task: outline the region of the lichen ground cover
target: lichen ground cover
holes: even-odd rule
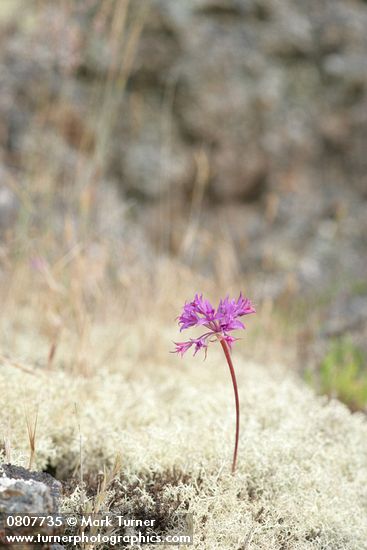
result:
[[[367,547],[367,425],[364,414],[352,414],[341,403],[314,396],[312,391],[280,367],[270,370],[236,357],[241,405],[241,431],[237,472],[231,475],[234,418],[231,388],[219,349],[214,349],[206,362],[167,355],[166,359],[137,362],[130,346],[128,354],[117,354],[111,363],[87,374],[70,373],[66,368],[56,367],[49,371],[27,363],[32,375],[6,361],[1,365],[0,381],[3,404],[0,414],[2,436],[10,441],[12,461],[26,466],[29,458],[29,445],[25,418],[38,412],[35,466],[39,469],[48,469],[65,483],[64,506],[70,509],[80,506],[80,461],[82,461],[87,501],[93,505],[96,490],[94,484],[103,469],[108,472],[119,455],[118,478],[103,495],[103,507],[119,506],[125,513],[146,510],[147,515],[160,511],[161,519],[175,510],[192,513],[194,518],[194,548],[201,549],[331,549],[362,550]]]

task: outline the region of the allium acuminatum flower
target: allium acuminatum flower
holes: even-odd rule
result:
[[[194,345],[194,356],[199,350],[204,349],[206,355],[208,343],[217,339],[225,341],[231,349],[233,342],[238,339],[234,337],[229,332],[240,329],[245,329],[245,325],[238,318],[250,314],[255,313],[255,309],[249,299],[243,297],[241,292],[237,300],[228,298],[221,299],[216,310],[208,300],[204,299],[202,294],[200,295],[196,294],[194,299],[190,302],[184,305],[182,313],[178,318],[178,322],[180,326],[180,332],[186,329],[196,327],[206,327],[207,331],[197,338],[192,338],[187,341],[175,343],[176,347],[175,352],[182,355]]]

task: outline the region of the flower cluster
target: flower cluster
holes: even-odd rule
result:
[[[204,299],[202,295],[196,294],[194,299],[190,302],[184,305],[182,313],[178,318],[178,322],[180,326],[180,331],[194,327],[204,327],[209,330],[197,338],[192,338],[187,341],[175,343],[176,347],[175,352],[182,355],[194,345],[194,356],[199,350],[204,349],[206,355],[208,344],[215,339],[224,340],[231,347],[236,338],[229,334],[232,330],[245,329],[245,325],[238,318],[256,312],[249,299],[243,297],[241,292],[237,300],[228,298],[221,299],[217,309],[212,306],[208,300]]]

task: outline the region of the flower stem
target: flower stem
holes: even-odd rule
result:
[[[232,467],[232,473],[234,473],[236,468],[237,456],[239,439],[240,419],[240,408],[237,383],[235,372],[230,353],[229,347],[227,343],[223,338],[220,341],[222,347],[229,367],[232,380],[235,398],[236,412],[236,427],[235,442],[233,458]]]

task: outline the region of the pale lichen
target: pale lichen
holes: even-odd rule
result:
[[[179,510],[191,512],[194,517],[195,549],[245,548],[275,550],[280,548],[303,549],[364,550],[367,538],[367,424],[364,414],[352,414],[339,402],[317,397],[305,386],[288,374],[280,378],[255,364],[245,364],[238,357],[239,386],[242,405],[242,430],[239,449],[240,459],[235,477],[228,472],[228,458],[232,444],[233,412],[230,406],[230,388],[225,385],[226,373],[221,369],[219,353],[213,352],[210,369],[204,364],[177,363],[133,365],[128,361],[121,363],[121,369],[106,368],[84,377],[58,371],[34,376],[9,366],[1,366],[3,406],[0,413],[1,424],[11,436],[13,460],[25,464],[29,454],[24,408],[39,407],[35,462],[38,468],[53,467],[57,477],[67,480],[74,474],[77,486],[81,456],[85,481],[95,479],[104,466],[111,467],[117,453],[121,455],[121,479],[106,494],[106,505],[113,501],[123,503],[124,510],[132,512],[139,507],[154,511],[157,501],[168,513],[173,502],[179,502]],[[75,493],[64,505],[70,508],[79,502]],[[151,490],[154,477],[160,488],[157,493]],[[131,489],[135,483],[139,484],[141,498]]]

